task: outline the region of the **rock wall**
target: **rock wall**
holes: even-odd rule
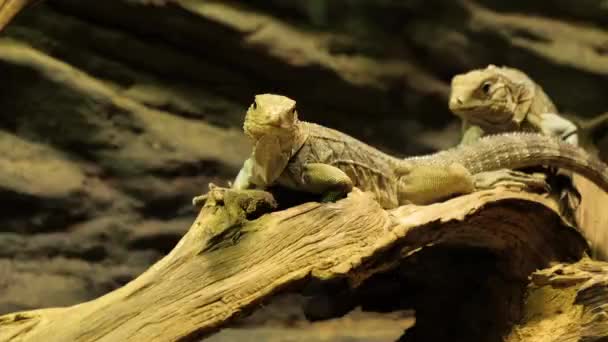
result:
[[[296,98],[303,119],[338,128],[396,155],[424,153],[455,144],[460,126],[448,110],[449,81],[454,74],[493,63],[521,68],[542,85],[561,110],[589,118],[608,109],[608,9],[601,0],[502,1],[398,0],[371,1],[337,0],[283,1],[109,0],[103,1],[51,0],[27,9],[2,33],[0,45],[0,205],[0,313],[47,306],[68,305],[99,296],[129,281],[174,246],[196,214],[189,199],[205,190],[209,180],[221,184],[235,175],[250,146],[240,130],[244,113],[255,93],[276,92]]]

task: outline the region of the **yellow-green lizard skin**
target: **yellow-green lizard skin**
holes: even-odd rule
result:
[[[515,68],[491,66],[457,75],[452,78],[449,105],[451,111],[463,120],[463,136],[462,143],[469,143],[484,135],[497,133],[517,131],[530,131],[558,137],[571,143],[578,144],[577,126],[572,122],[559,115],[557,109],[549,97],[542,88],[523,72]]]
[[[543,165],[559,167],[580,173],[608,192],[608,169],[602,162],[589,155],[582,149],[554,138],[532,133],[515,133],[495,135],[482,138],[476,142],[426,156],[399,159],[386,154],[356,139],[336,130],[298,120],[295,101],[281,95],[266,94],[257,96],[245,115],[244,131],[254,142],[253,154],[245,162],[232,187],[238,189],[265,188],[272,185],[280,185],[296,190],[323,195],[324,200],[335,200],[345,195],[355,186],[364,191],[371,191],[383,208],[391,208],[405,204],[427,204],[458,194],[475,191],[475,175],[501,169]]]

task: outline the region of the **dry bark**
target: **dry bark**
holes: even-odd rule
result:
[[[516,326],[506,340],[508,342],[532,341],[536,342],[555,341],[564,342],[587,341],[604,341],[608,335],[608,264],[586,258],[575,264],[560,264],[534,273],[526,304],[524,318],[520,324]]]
[[[591,256],[595,259],[606,261],[608,260],[608,230],[605,228],[608,227],[608,213],[605,209],[608,202],[608,194],[601,190],[594,184],[582,177],[575,175],[574,180],[582,198],[582,202],[577,211],[577,224],[583,234],[588,240],[592,248]]]
[[[433,245],[486,249],[503,257],[501,271],[508,277],[524,279],[533,271],[553,261],[567,262],[579,259],[588,246],[577,231],[563,224],[555,210],[556,204],[548,197],[499,189],[476,193],[429,206],[405,206],[389,211],[384,210],[368,195],[355,190],[344,200],[329,205],[312,202],[257,217],[277,206],[269,193],[258,191],[236,192],[219,188],[212,191],[212,196],[180,243],[164,258],[139,277],[125,286],[98,299],[71,307],[46,309],[11,314],[0,317],[0,341],[95,341],[190,340],[213,332],[282,289],[298,284],[310,277],[321,279],[347,278],[352,286],[360,285],[373,275],[393,269],[403,260]]]

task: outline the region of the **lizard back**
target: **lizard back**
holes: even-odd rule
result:
[[[315,124],[301,121],[300,124],[307,135],[307,139],[302,146],[291,159],[286,169],[290,177],[294,177],[302,185],[303,166],[308,163],[321,163],[331,165],[338,168],[347,174],[353,180],[353,185],[365,191],[370,191],[374,193],[381,205],[388,207],[397,207],[397,190],[394,173],[394,169],[399,160],[384,153],[379,150],[343,133],[336,130]]]

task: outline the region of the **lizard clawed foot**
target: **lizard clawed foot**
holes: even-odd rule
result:
[[[205,194],[197,196],[192,199],[192,205],[196,207],[199,207],[204,205],[209,197],[209,194],[216,189],[219,189],[220,187],[210,182],[208,186],[209,191]]]
[[[509,189],[513,189],[522,191],[539,192],[544,192],[548,193],[551,189],[549,185],[546,181],[546,175],[542,173],[536,173],[530,174],[518,171],[507,169],[503,169],[499,170],[479,173],[474,175],[474,182],[476,190],[486,190],[501,186]]]
[[[192,204],[194,207],[198,207],[203,206],[208,198],[208,194],[205,194],[194,197],[192,200]]]

